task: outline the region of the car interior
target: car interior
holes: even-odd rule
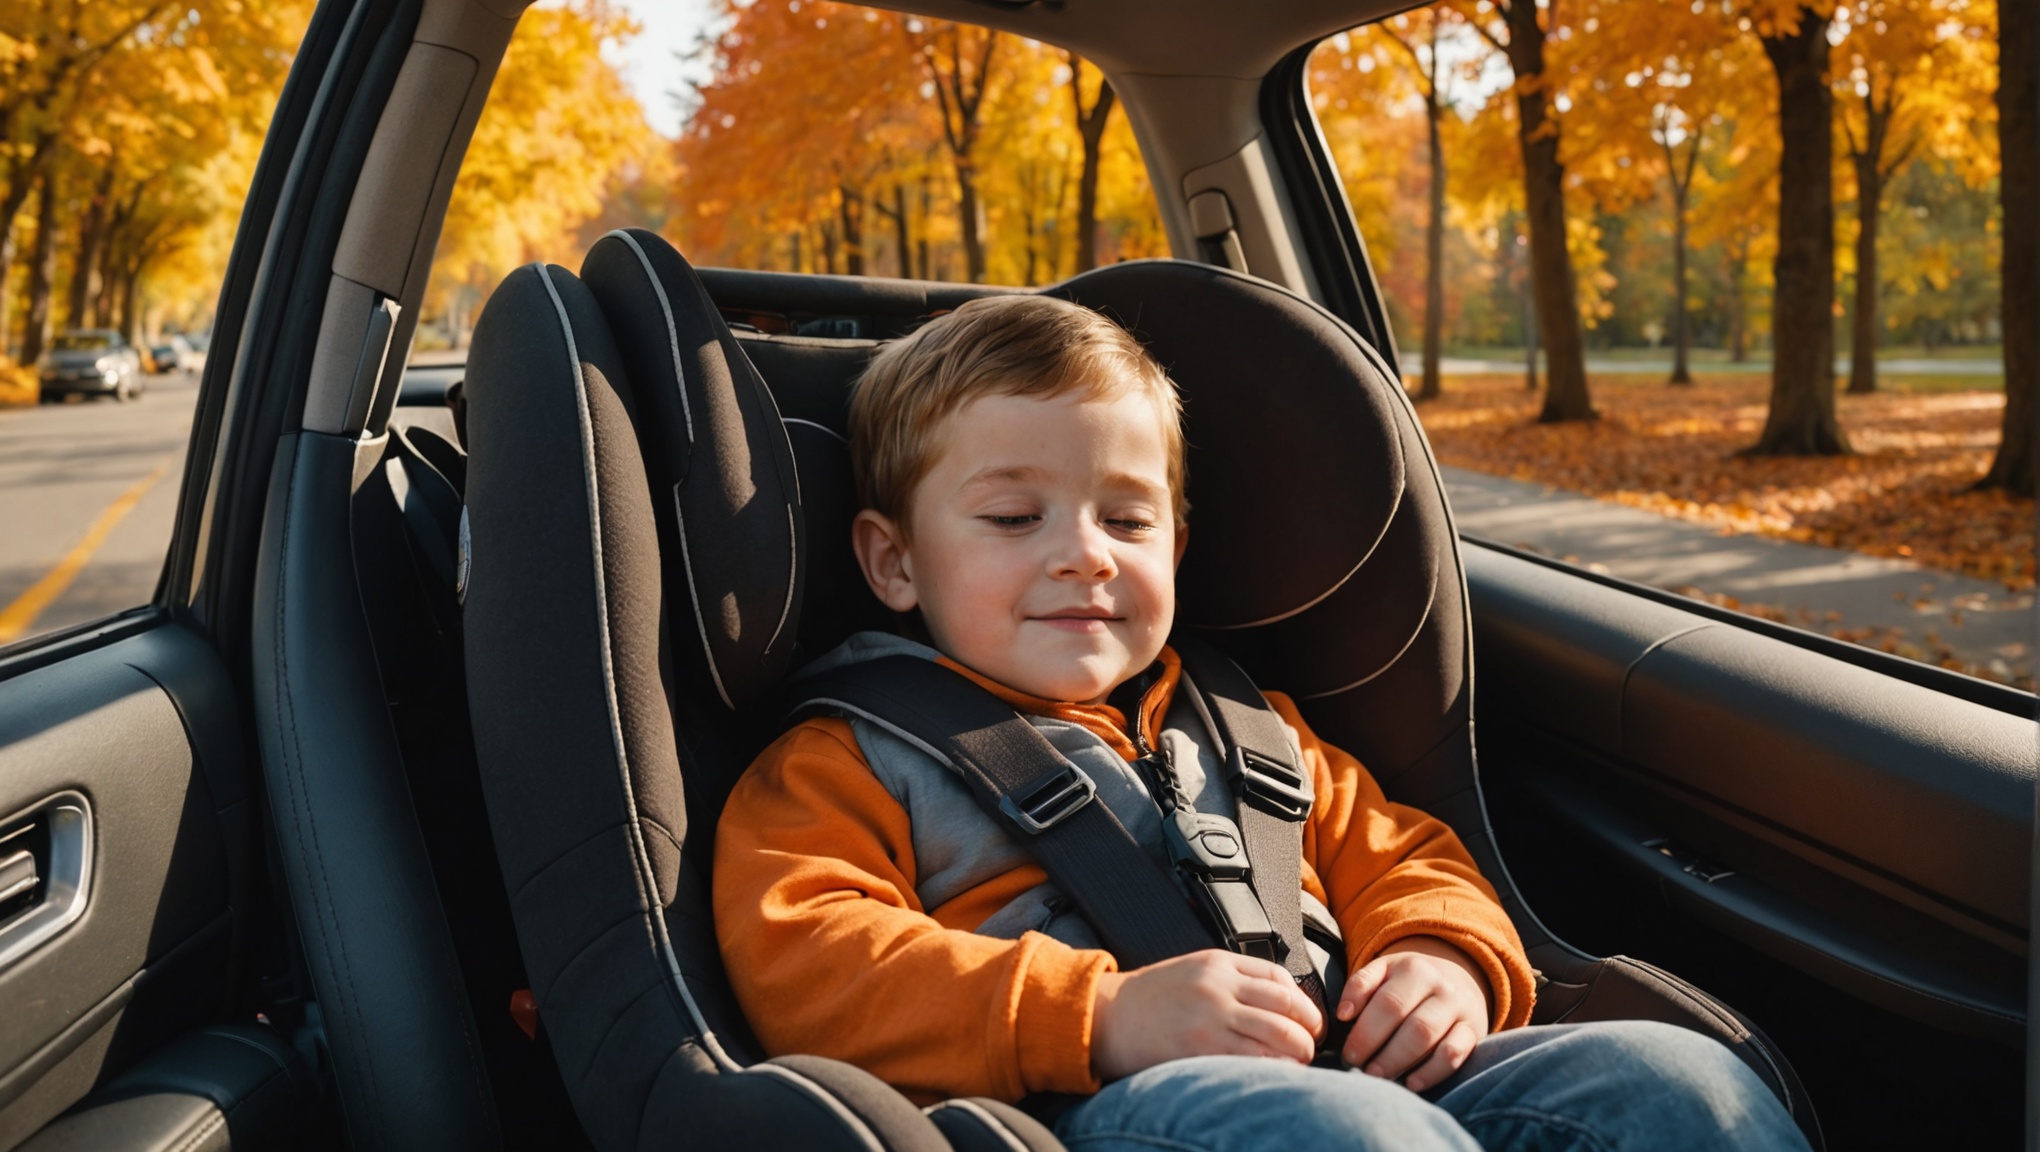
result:
[[[858,628],[891,626],[850,557],[846,390],[875,347],[971,297],[1022,288],[691,267],[663,238],[637,230],[603,236],[577,268],[527,265],[495,288],[461,371],[404,372],[442,214],[521,6],[513,0],[323,0],[292,67],[241,222],[213,330],[172,548],[153,605],[0,651],[0,1148],[619,1147],[1059,1148],[1026,1111],[984,1099],[921,1107],[857,1068],[805,1054],[766,1058],[726,986],[707,897],[716,813],[739,772],[777,732],[785,678]],[[1181,573],[1182,620],[1368,764],[1390,795],[1447,819],[1498,887],[1541,975],[1536,1022],[1656,1018],[1716,1036],[1778,1093],[1815,1147],[2020,1147],[2024,1139],[2036,728],[2033,695],[1740,615],[1456,532],[1367,259],[1305,93],[1302,60],[1320,38],[1396,11],[1394,0],[1306,0],[1269,9],[1198,1],[911,0],[899,7],[1065,45],[1100,64],[1134,124],[1176,259],[1115,264],[1040,290],[1101,310],[1145,340],[1186,393],[1196,531]]]

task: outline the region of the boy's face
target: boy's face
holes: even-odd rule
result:
[[[1161,651],[1174,618],[1174,571],[1185,541],[1174,520],[1162,416],[1148,397],[1130,390],[1108,398],[990,396],[973,401],[943,421],[937,458],[912,493],[908,533],[877,511],[861,512],[853,529],[853,541],[867,578],[880,599],[898,613],[918,608],[936,647],[957,662],[1020,691],[1055,700],[1094,702],[1147,667]]]

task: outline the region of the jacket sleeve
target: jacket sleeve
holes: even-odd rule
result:
[[[1511,921],[1456,834],[1444,822],[1416,809],[1389,802],[1375,780],[1354,757],[1316,738],[1289,697],[1271,691],[1266,697],[1297,734],[1305,766],[1314,776],[1316,801],[1304,833],[1304,856],[1325,902],[1339,923],[1345,941],[1349,971],[1356,971],[1397,941],[1418,935],[1437,938],[1461,950],[1485,973],[1493,998],[1492,1028],[1497,1031],[1527,1024],[1535,995],[1535,975]]]
[[[770,1054],[811,1053],[854,1063],[921,1101],[978,1094],[1012,1102],[1033,1091],[1095,1092],[1089,1053],[1093,998],[1100,975],[1115,968],[1109,953],[1075,949],[1035,932],[1010,941],[941,926],[921,905],[915,892],[915,867],[908,815],[868,768],[846,721],[820,718],[796,727],[763,753],[736,786],[719,821],[714,870],[714,913],[722,955],[737,999]]]

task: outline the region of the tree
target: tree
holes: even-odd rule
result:
[[[1442,349],[1445,306],[1444,240],[1447,181],[1440,126],[1451,99],[1448,91],[1453,70],[1440,59],[1441,35],[1448,23],[1458,23],[1452,10],[1435,7],[1394,17],[1376,26],[1382,35],[1401,50],[1412,66],[1424,107],[1428,169],[1428,199],[1425,237],[1425,306],[1419,399],[1432,399],[1442,394]]]
[[[1840,124],[1856,195],[1855,288],[1852,313],[1849,393],[1869,393],[1876,389],[1876,354],[1880,333],[1880,222],[1889,185],[1917,156],[1930,151],[1945,157],[1975,150],[1970,125],[1987,116],[1990,93],[1978,78],[1990,70],[1976,49],[1987,21],[1981,0],[1854,0],[1837,11],[1847,19],[1848,34],[1839,48],[1846,67],[1837,69],[1836,85]]]
[[[1834,245],[1832,96],[1828,76],[1831,0],[1774,0],[1750,21],[1776,77],[1780,152],[1772,330],[1774,334],[1772,382],[1766,423],[1750,455],[1832,455],[1850,452],[1836,416],[1834,377]]]
[[[2001,173],[1999,184],[2003,219],[2003,242],[2001,311],[2004,338],[2005,402],[1999,448],[1979,486],[2001,488],[2031,498],[2036,488],[2035,422],[2040,413],[2035,404],[2036,382],[2040,382],[2040,335],[2031,319],[2040,313],[2040,204],[2035,201],[2034,189],[2040,186],[2040,13],[2029,0],[1998,0],[1998,75],[1996,96]]]
[[[993,67],[1001,34],[983,27],[939,21],[922,31],[915,31],[918,21],[908,24],[908,32],[939,104],[943,139],[949,150],[958,191],[958,210],[968,281],[975,283],[985,281],[986,262],[981,229],[977,145],[985,99],[993,87]]]
[[[1068,84],[1076,126],[1082,145],[1082,166],[1078,187],[1075,272],[1089,271],[1097,266],[1097,201],[1104,135],[1116,98],[1109,79],[1099,74],[1095,96],[1087,108],[1084,100],[1082,77],[1085,61],[1072,52],[1067,54],[1069,73]]]
[[[167,0],[92,0],[8,1],[0,4],[0,129],[4,129],[4,182],[0,182],[0,356],[5,353],[12,314],[7,273],[16,261],[15,219],[55,155],[87,79],[109,54],[128,41],[138,30],[163,16],[170,6]]]
[[[1583,335],[1578,306],[1577,284],[1569,242],[1565,200],[1566,171],[1560,155],[1560,129],[1553,95],[1558,89],[1546,67],[1547,29],[1539,16],[1544,10],[1533,0],[1479,0],[1472,26],[1507,58],[1513,72],[1518,138],[1522,155],[1525,215],[1530,238],[1532,279],[1536,315],[1546,353],[1546,388],[1540,422],[1596,419],[1585,376]]]
[[[604,50],[635,34],[636,29],[618,10],[596,0],[577,0],[561,6],[534,7],[525,13],[513,37],[458,176],[437,247],[427,301],[428,313],[445,318],[451,340],[460,344],[486,292],[518,264],[546,257],[574,263],[585,248],[579,227],[596,216],[634,180],[660,174],[663,152],[622,76],[604,59]]]
[[[1583,43],[1576,49],[1575,68],[1586,75],[1591,95],[1583,95],[1568,122],[1587,162],[1574,165],[1604,212],[1617,212],[1647,195],[1654,196],[1660,178],[1670,195],[1671,289],[1667,311],[1674,352],[1670,384],[1691,384],[1692,301],[1689,273],[1696,190],[1710,191],[1717,173],[1701,161],[1711,151],[1736,148],[1762,115],[1751,100],[1752,74],[1763,67],[1718,6],[1607,0],[1586,0]]]

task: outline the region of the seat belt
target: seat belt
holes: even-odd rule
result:
[[[1300,892],[1303,828],[1315,801],[1311,778],[1297,761],[1286,727],[1248,676],[1234,662],[1199,638],[1177,633],[1169,641],[1183,663],[1184,678],[1216,742],[1237,802],[1238,821],[1262,910],[1285,949],[1277,959],[1330,1016],[1327,991],[1305,944]]]
[[[795,680],[788,722],[818,713],[838,711],[860,716],[910,741],[956,770],[981,808],[1008,830],[1074,904],[1126,971],[1219,944],[1175,883],[1131,835],[1106,804],[1096,801],[1094,783],[1009,705],[960,674],[927,659],[905,655],[885,657]]]

